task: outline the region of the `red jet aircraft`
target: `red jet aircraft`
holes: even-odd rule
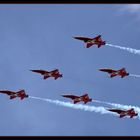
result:
[[[10,99],[13,99],[17,97],[21,98],[21,100],[30,96],[26,94],[25,91],[26,90],[21,90],[16,92],[12,91],[4,90],[5,91],[0,91],[0,93],[2,93],[6,94],[10,96]]]
[[[84,41],[86,44],[86,48],[89,48],[93,45],[98,45],[98,48],[102,47],[101,46],[106,44],[106,42],[101,39],[101,35],[99,35],[94,38],[80,37],[73,37],[76,39]]]
[[[56,69],[51,71],[39,70],[30,70],[33,72],[39,73],[44,76],[44,79],[46,79],[50,77],[54,77],[55,80],[60,77],[62,77],[62,74],[60,74],[58,69]]]
[[[122,78],[129,75],[130,74],[126,72],[125,68],[123,68],[119,70],[105,69],[99,69],[100,71],[107,72],[109,73],[111,78],[116,76],[118,76],[116,75],[121,76],[121,78]]]
[[[86,104],[87,102],[91,102],[92,100],[93,99],[89,98],[88,94],[85,94],[81,96],[69,95],[62,95],[63,97],[70,98],[74,101],[74,105],[75,104],[82,101]]]
[[[130,118],[133,118],[134,116],[138,116],[138,113],[135,112],[134,108],[127,110],[113,109],[108,109],[108,111],[115,112],[119,114],[120,114],[120,118],[124,117],[125,116],[130,116]]]

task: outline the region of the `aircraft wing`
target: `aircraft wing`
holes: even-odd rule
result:
[[[131,111],[135,111],[134,108],[132,108],[129,110],[127,111],[133,112]]]
[[[92,38],[99,41],[102,41],[101,36],[101,35],[96,36],[98,37]]]
[[[119,69],[125,71],[125,68],[121,68],[123,69]]]
[[[109,111],[118,113],[119,114],[123,113],[121,112],[126,112],[124,110],[114,109],[108,109]]]
[[[30,71],[38,73],[42,74],[42,75],[46,73],[48,71],[42,70],[32,70]]]
[[[14,93],[14,92],[6,90],[4,91],[0,91],[0,93],[3,93],[9,95],[13,95]],[[16,94],[16,93],[15,92],[15,94]]]
[[[25,95],[25,90],[21,90],[16,93],[24,93]]]
[[[120,118],[122,118],[127,115],[120,115]]]
[[[87,43],[86,48],[90,48],[93,44],[94,46],[94,43]]]
[[[64,97],[73,99],[78,98],[80,97],[73,95],[61,95]]]
[[[101,71],[110,73],[117,72],[116,70],[108,69],[98,69]]]
[[[73,37],[76,39],[81,40],[85,42],[90,41],[88,40],[92,40],[92,38],[82,37]]]
[[[79,96],[82,97],[88,97],[88,94],[83,94],[85,95]]]
[[[56,69],[50,72],[54,73],[58,73],[59,71],[60,70]]]
[[[119,71],[125,72],[126,74],[126,69],[124,68],[120,69]]]

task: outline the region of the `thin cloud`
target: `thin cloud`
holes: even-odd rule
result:
[[[119,16],[127,16],[128,17],[129,15],[129,22],[127,22],[127,24],[125,26],[126,30],[128,27],[129,29],[131,25],[132,26],[137,23],[139,23],[140,19],[140,4],[124,4],[126,5],[121,5],[117,6],[118,9],[116,14]]]
[[[126,5],[124,8],[124,10],[129,12],[133,14],[133,13],[136,14],[134,13],[139,14],[140,14],[140,4],[129,4],[131,5]]]
[[[129,4],[121,6],[122,7],[118,10],[121,12],[126,13],[134,14],[138,16],[140,16],[140,4]]]

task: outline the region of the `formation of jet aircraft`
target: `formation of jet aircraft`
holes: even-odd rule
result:
[[[85,37],[74,37],[75,39],[83,41],[86,43],[86,48],[89,48],[94,45],[98,45],[97,46],[99,49],[102,45],[106,45],[106,41],[103,41],[100,34],[97,36],[93,38]],[[29,70],[31,71],[43,75],[43,79],[45,80],[49,78],[49,77],[53,77],[55,80],[59,78],[61,78],[63,77],[62,73],[61,75],[58,69],[57,69],[50,71],[44,70],[38,69],[40,70]],[[0,93],[4,94],[8,94],[6,95],[10,96],[10,99],[19,98],[22,100],[29,97],[30,96],[26,94],[25,90],[21,89],[23,90],[15,91],[5,90],[1,90]],[[138,114],[133,108],[126,110],[119,109],[115,108],[117,109],[107,109],[108,111],[117,113],[121,116],[118,117],[122,118],[126,116],[130,116],[128,117],[132,118],[139,115]],[[89,97],[87,93],[80,96],[74,95],[62,95],[63,97],[72,99],[74,104],[76,104],[80,102],[83,102],[85,104],[89,102],[92,102],[92,98]],[[99,69],[99,71],[106,72],[110,75],[110,78],[117,76],[120,76],[122,78],[126,76],[129,76],[129,74],[126,70],[125,68],[122,68],[118,70],[108,69]]]
[[[72,99],[74,104],[75,104],[82,101],[86,104],[87,102],[91,102],[92,100],[93,99],[89,98],[88,94],[85,94],[81,96],[71,95],[61,95],[64,97]]]

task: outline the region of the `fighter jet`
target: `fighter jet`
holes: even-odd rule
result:
[[[132,108],[128,110],[114,109],[106,109],[109,111],[118,113],[120,116],[120,118],[122,118],[126,116],[130,116],[130,118],[133,118],[134,116],[138,116],[138,113],[135,112],[134,108]]]
[[[46,79],[50,77],[54,77],[55,81],[57,78],[61,78],[62,76],[62,74],[60,74],[58,69],[56,69],[51,71],[41,70],[30,70],[33,72],[39,73],[44,76],[44,79]]]
[[[72,99],[74,104],[75,104],[82,101],[86,104],[87,102],[91,102],[92,100],[93,99],[89,98],[88,94],[85,94],[81,96],[69,95],[61,95],[64,97]]]
[[[129,75],[130,74],[126,72],[125,68],[123,68],[118,70],[108,69],[99,69],[99,71],[101,71],[109,73],[111,78],[116,76],[118,76],[116,75],[121,76],[121,78],[122,78]]]
[[[99,49],[102,45],[105,45],[106,43],[106,41],[104,41],[101,39],[101,35],[99,35],[94,38],[82,37],[73,37],[76,39],[84,41],[86,44],[86,48],[89,48],[93,45],[97,45]]]
[[[19,97],[22,101],[22,99],[27,98],[30,96],[26,94],[25,91],[26,90],[20,90],[16,92],[15,91],[3,90],[1,91],[0,92],[1,93],[6,94],[10,96],[10,99],[15,99],[13,98]]]

